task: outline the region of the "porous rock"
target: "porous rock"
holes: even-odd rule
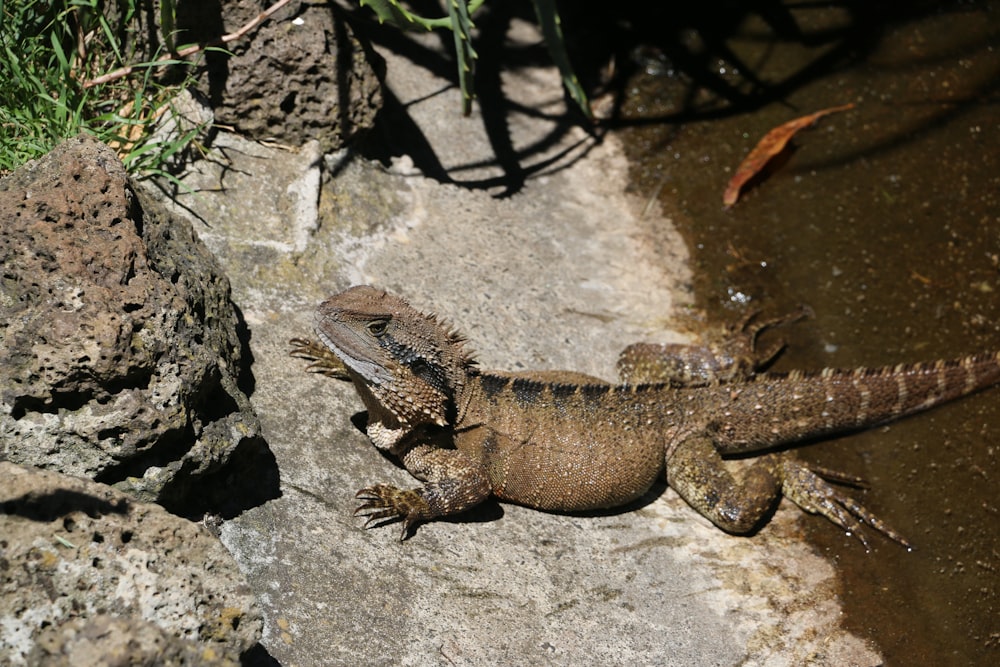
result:
[[[0,461],[0,609],[0,663],[16,665],[105,664],[109,665],[230,664],[258,643],[263,623],[256,601],[228,552],[205,527],[175,516],[156,505],[137,502],[104,484]]]
[[[195,665],[205,667],[238,667],[239,662],[211,647],[179,638],[153,623],[134,618],[129,619],[103,614],[88,618],[77,618],[46,628],[39,633],[33,648],[26,661],[30,667],[73,667],[84,665],[107,667],[177,667]]]
[[[229,297],[229,282],[186,222],[172,219],[159,206],[133,191],[115,153],[96,141],[81,135],[0,180],[0,266],[0,459],[52,469],[115,485],[143,500],[160,502],[174,510],[191,513],[211,509],[227,516],[247,502],[237,488],[223,488],[226,481],[241,480],[258,494],[275,493],[276,471],[243,387],[249,386],[244,347],[237,330],[242,325]]]
[[[376,68],[383,68],[381,58],[359,41],[336,4],[294,0],[241,39],[226,44],[226,51],[209,51],[197,76],[199,91],[209,99],[217,122],[257,140],[269,139],[296,146],[316,139],[324,153],[337,151],[371,128],[382,103],[382,90]],[[237,0],[225,3],[181,0],[177,6],[177,25],[185,42],[209,42],[237,30],[259,15],[262,4],[256,0]]]

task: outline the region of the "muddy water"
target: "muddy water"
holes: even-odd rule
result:
[[[883,17],[872,25],[836,6],[802,4],[781,12],[798,27],[746,14],[724,36],[724,45],[759,82],[757,90],[779,91],[774,102],[740,110],[739,105],[755,98],[745,75],[695,30],[675,36],[693,43],[717,76],[707,83],[664,50],[652,47],[632,52],[641,69],[629,80],[620,116],[634,166],[635,191],[657,199],[683,230],[693,252],[699,302],[693,312],[707,312],[710,323],[732,320],[749,307],[777,313],[807,303],[816,317],[781,333],[791,345],[775,369],[888,364],[954,356],[1000,347],[1000,2],[947,4],[917,16]],[[805,458],[866,478],[872,488],[857,493],[863,503],[914,542],[912,553],[874,534],[871,553],[823,519],[808,517],[801,522],[809,540],[841,568],[846,626],[877,643],[889,664],[996,664],[1000,656],[1000,390],[996,389],[892,426],[805,447]],[[799,135],[785,163],[726,212],[721,203],[723,188],[742,157],[767,130],[803,114],[850,102],[857,108],[828,117]],[[863,37],[844,48],[852,33]]]

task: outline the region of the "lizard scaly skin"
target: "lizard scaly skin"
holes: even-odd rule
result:
[[[778,374],[755,372],[778,348],[760,355],[754,350],[757,332],[779,321],[740,327],[724,349],[638,344],[625,349],[619,360],[620,385],[570,371],[498,372],[479,370],[460,336],[433,316],[422,314],[398,297],[369,286],[356,286],[326,300],[318,309],[316,331],[323,344],[294,338],[292,355],[312,360],[309,370],[353,382],[368,411],[367,433],[375,446],[394,455],[424,485],[409,490],[376,483],[357,492],[369,523],[397,518],[403,520],[403,539],[417,522],[464,511],[492,496],[543,510],[574,511],[620,506],[642,496],[665,470],[667,483],[698,511],[727,532],[746,533],[760,525],[783,494],[808,512],[822,514],[867,544],[859,526],[865,523],[907,547],[906,539],[826,480],[858,484],[859,480],[830,471],[811,468],[776,447],[837,432],[872,427],[1000,383],[1000,354],[990,353],[956,360],[878,368]],[[723,466],[723,456],[759,453],[739,477]]]

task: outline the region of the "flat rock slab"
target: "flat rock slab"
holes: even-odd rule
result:
[[[250,325],[256,387],[252,400],[281,472],[282,496],[223,525],[223,538],[256,588],[266,614],[264,645],[281,664],[744,664],[748,665],[879,664],[879,657],[860,640],[839,628],[835,570],[798,540],[798,510],[781,509],[769,525],[750,540],[721,534],[663,486],[628,511],[588,516],[555,515],[491,501],[467,514],[421,526],[410,540],[400,544],[397,527],[365,530],[353,515],[355,490],[377,481],[412,486],[407,474],[376,452],[350,420],[363,406],[349,385],[302,373],[300,362],[288,359],[288,338],[311,335],[313,310],[321,299],[354,283],[370,283],[398,292],[420,309],[435,310],[467,335],[483,366],[511,369],[562,367],[611,378],[618,350],[635,340],[680,340],[668,323],[688,301],[686,251],[669,222],[626,193],[626,163],[613,137],[601,141],[556,123],[564,107],[555,71],[526,69],[505,79],[505,94],[542,114],[508,119],[514,147],[549,146],[522,154],[532,175],[513,197],[484,186],[503,175],[490,165],[491,147],[477,119],[458,115],[458,95],[428,73],[388,54],[389,83],[446,168],[468,182],[444,184],[421,175],[404,156],[387,168],[358,159],[344,159],[326,184],[319,181],[314,148],[292,155],[226,140],[227,165],[204,163],[185,180],[200,193],[178,197],[179,207],[197,213],[199,233],[227,267],[236,300]],[[311,190],[319,211],[307,212]]]

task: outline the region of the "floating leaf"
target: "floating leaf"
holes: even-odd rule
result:
[[[740,164],[735,174],[730,181],[723,196],[723,202],[726,207],[730,207],[738,200],[742,187],[755,176],[777,155],[783,151],[791,138],[800,130],[811,125],[820,118],[827,115],[853,108],[854,104],[846,104],[840,106],[828,108],[785,123],[767,133]]]

